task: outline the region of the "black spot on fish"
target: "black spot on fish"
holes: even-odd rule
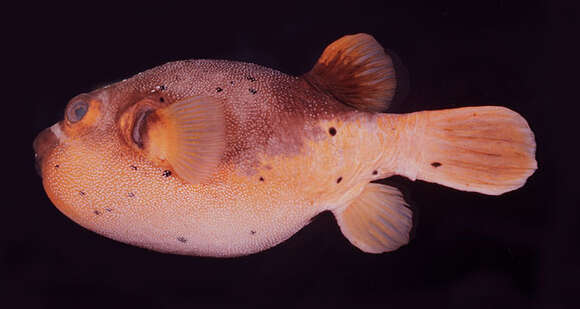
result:
[[[92,212],[96,215],[101,215],[101,212],[97,211],[99,210],[94,210],[94,212]]]
[[[81,196],[85,196],[87,194],[85,192],[81,191],[79,191],[79,193]]]
[[[337,184],[341,182],[343,178],[341,177],[343,176],[339,177],[336,181]]]
[[[259,178],[260,181],[264,181],[264,178],[262,177]]]
[[[230,81],[230,84],[233,85],[234,85],[234,81]]]
[[[252,76],[248,75],[247,74],[246,79],[252,82],[254,82],[257,80]]]
[[[329,133],[331,136],[335,136],[337,132],[335,128],[334,127],[330,127],[332,128],[329,128]]]
[[[258,91],[252,88],[249,88],[249,92],[253,94],[256,94],[257,92]]]
[[[160,102],[164,102],[165,101],[163,97],[160,97],[159,100]]]
[[[128,195],[128,197],[132,198],[136,196],[135,195],[133,192],[129,192]]]
[[[256,233],[257,232],[252,230],[250,231],[251,235],[255,235]]]
[[[177,240],[183,243],[186,243],[187,241],[187,239],[183,237],[177,237]]]
[[[162,90],[166,90],[166,86],[164,85],[160,85],[159,88],[159,90],[164,91]]]
[[[218,92],[218,93],[222,91],[223,89],[219,87],[216,87],[216,92]]]
[[[441,163],[437,162],[432,162],[431,165],[432,166],[436,168],[442,165]]]
[[[378,173],[377,169],[376,171],[375,169],[372,173],[373,175],[377,175]]]
[[[137,166],[133,165],[130,165],[130,168],[134,170],[137,170],[138,169]]]
[[[163,171],[163,176],[166,177],[172,176],[170,175],[172,174],[171,171],[167,170],[166,170]]]
[[[105,210],[108,212],[110,212],[114,209],[109,208],[105,208]]]
[[[57,164],[53,167],[58,168],[61,166],[58,164]]]

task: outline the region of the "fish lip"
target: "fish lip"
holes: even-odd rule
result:
[[[37,172],[42,177],[42,169],[44,158],[60,143],[59,137],[55,134],[54,130],[50,127],[40,132],[33,142],[33,146],[35,163],[35,168]]]
[[[41,179],[42,177],[42,170],[40,161],[37,153],[35,151],[34,155],[34,159],[35,163],[34,164],[36,172]]]
[[[38,136],[34,139],[33,143],[34,159],[34,166],[37,174],[42,178],[42,157],[38,154],[39,144],[38,146],[39,141]]]

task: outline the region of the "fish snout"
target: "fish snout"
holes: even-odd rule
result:
[[[42,178],[42,162],[46,155],[50,153],[58,144],[59,140],[51,128],[47,128],[40,132],[33,142],[33,147],[35,154],[35,166],[38,173]]]

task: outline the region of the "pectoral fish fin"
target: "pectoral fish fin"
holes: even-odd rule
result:
[[[387,108],[395,93],[396,83],[395,71],[391,57],[385,53],[381,45],[370,35],[362,33],[353,35],[347,35],[334,42],[327,47],[311,71],[302,76],[309,82],[321,90],[329,93],[343,103],[365,111],[383,111]]]
[[[225,150],[225,118],[222,103],[215,98],[200,96],[184,99],[157,110],[149,117],[147,127],[148,143],[147,147],[149,154],[158,160],[168,163],[178,176],[190,183],[195,184],[204,182],[214,174]]]
[[[399,190],[393,187],[385,185],[373,183],[368,183],[359,197],[347,206],[333,211],[342,232],[349,241],[355,246],[365,252],[372,253],[381,253],[395,250],[409,242],[409,236],[412,226],[412,212]]]

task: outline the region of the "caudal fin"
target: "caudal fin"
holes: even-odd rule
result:
[[[419,179],[466,191],[473,191],[491,195],[498,195],[522,187],[528,178],[537,168],[535,157],[535,142],[534,135],[524,118],[517,113],[504,107],[486,106],[482,107],[470,107],[446,110],[420,112],[401,116],[397,119],[409,130],[402,134],[401,144],[408,146],[400,158],[398,173],[413,179]]]

